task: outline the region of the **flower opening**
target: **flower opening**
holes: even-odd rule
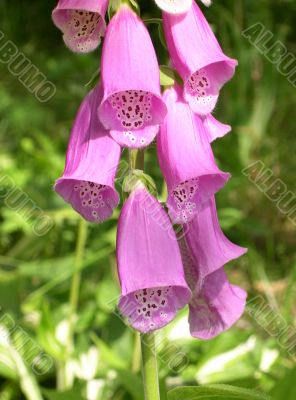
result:
[[[74,2],[70,0],[60,0],[57,6],[52,13],[52,17],[55,24],[63,33],[63,39],[68,48],[74,52],[87,53],[95,50],[98,46],[106,28],[104,17],[107,8],[108,0],[99,0],[78,1]]]

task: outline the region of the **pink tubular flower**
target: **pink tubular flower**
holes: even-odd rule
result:
[[[167,215],[158,201],[146,191],[147,190],[140,184],[131,194],[122,209],[119,221],[117,237],[117,257],[118,269],[122,292],[119,307],[121,314],[128,318],[130,324],[137,330],[144,333],[163,327],[173,319],[178,309],[182,308],[189,302],[191,293],[186,283],[178,243]]]
[[[163,14],[164,31],[170,55],[174,66],[181,76],[184,81],[184,97],[191,107],[194,112],[203,115],[210,113],[215,107],[218,97],[220,88],[233,76],[237,61],[229,58],[224,54],[209,25],[197,4],[194,1],[191,9],[183,16],[177,16],[166,13]]]
[[[167,106],[168,112],[157,139],[157,147],[159,163],[168,187],[168,195],[167,204],[170,216],[173,222],[183,224],[189,222],[208,200],[214,194],[224,185],[229,178],[230,174],[220,171],[215,163],[210,144],[201,119],[193,113],[187,103],[182,100],[179,88],[171,88],[165,92],[164,97]]]
[[[208,135],[209,141],[210,143],[217,139],[222,137],[229,133],[231,130],[231,126],[220,122],[216,119],[215,119],[213,115],[209,114],[203,118],[203,123],[206,131]]]
[[[193,337],[206,340],[211,339],[228,329],[240,318],[244,311],[247,295],[245,291],[239,287],[230,284],[225,273],[224,268],[221,268],[206,277],[200,290],[193,298],[189,306],[189,318],[190,332]]]
[[[104,90],[104,95],[102,103],[99,109],[99,117],[106,128],[111,130],[110,134],[120,145],[135,148],[147,146],[155,137],[166,114],[166,107],[161,97],[160,86],[159,68],[154,48],[147,29],[139,17],[126,5],[122,5],[108,26],[104,42],[101,69],[101,74]]]
[[[168,13],[175,14],[183,14],[185,13],[191,8],[192,4],[192,0],[155,0],[156,3],[159,8]]]
[[[200,282],[208,275],[219,269],[229,262],[241,256],[246,253],[247,249],[234,244],[225,236],[220,227],[217,214],[215,200],[214,196],[213,196],[191,222],[185,226],[185,234],[186,240],[191,256],[193,263],[196,267],[195,270],[196,280]]]
[[[246,294],[242,289],[236,286],[230,285],[224,270],[224,265],[231,261],[243,255],[247,250],[230,242],[223,233],[220,227],[217,215],[214,196],[209,201],[202,211],[198,213],[192,222],[184,226],[185,240],[180,243],[182,258],[187,282],[193,293],[189,306],[189,323],[192,336],[202,339],[209,339],[214,337],[226,330],[238,320],[243,312],[245,306]]]
[[[59,0],[57,7],[53,10],[52,17],[54,23],[63,33],[63,38],[65,43],[69,49],[75,52],[86,53],[95,50],[99,45],[101,38],[105,32],[106,26],[104,18],[108,4],[108,0]]]
[[[119,200],[119,196],[114,187],[114,179],[120,156],[121,149],[119,145],[110,138],[109,134],[101,125],[98,120],[96,111],[102,97],[102,91],[98,85],[92,92],[90,92],[81,105],[76,118],[68,147],[66,161],[65,169],[62,177],[56,181],[55,191],[79,213],[87,220],[93,222],[101,222],[111,216],[114,208],[118,205]]]

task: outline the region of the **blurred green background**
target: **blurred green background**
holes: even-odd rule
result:
[[[142,395],[138,338],[115,314],[115,300],[119,293],[116,273],[115,242],[117,210],[111,220],[99,226],[88,225],[88,237],[82,265],[82,278],[75,325],[75,351],[70,358],[65,348],[69,295],[80,218],[52,191],[53,183],[62,172],[71,125],[79,104],[88,90],[86,86],[99,66],[99,52],[82,56],[71,54],[63,44],[60,33],[51,23],[51,11],[55,4],[53,0],[0,0],[0,29],[4,34],[3,42],[11,40],[58,89],[50,101],[41,104],[9,71],[6,64],[0,63],[0,368],[0,400],[42,398],[52,400],[67,399],[108,400],[144,399]],[[296,55],[296,2],[292,0],[216,0],[210,9],[203,8],[226,53],[239,59],[239,67],[233,80],[223,88],[215,114],[217,118],[233,127],[232,133],[214,144],[215,155],[221,168],[232,173],[232,179],[217,196],[221,224],[228,237],[235,242],[249,248],[249,254],[226,268],[231,280],[248,290],[250,300],[260,295],[261,308],[249,306],[243,318],[229,331],[208,343],[189,338],[186,310],[158,336],[162,398],[165,399],[165,389],[180,385],[223,382],[249,388],[257,388],[285,400],[296,399],[296,331],[295,294],[296,266],[295,247],[296,243],[295,226],[241,171],[254,162],[260,160],[273,171],[274,179],[279,178],[296,194],[295,175],[296,157],[295,124],[296,90],[258,50],[241,35],[242,31],[258,21],[274,34],[273,41],[281,40],[290,52]],[[45,236],[36,236],[32,229],[37,210],[29,219],[4,195],[9,177],[13,181],[16,189],[25,194],[53,220],[53,226]],[[156,180],[160,195],[163,190],[161,177],[153,146],[147,151],[146,170]],[[161,64],[167,63],[166,55],[160,43],[156,24],[150,28]],[[139,0],[143,17],[160,16],[152,1]],[[175,365],[174,354],[184,353],[183,364]],[[63,389],[66,375],[69,392],[61,395],[56,389]]]

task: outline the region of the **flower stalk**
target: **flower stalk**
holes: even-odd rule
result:
[[[143,170],[144,168],[144,150],[135,149],[133,150],[129,150],[129,169],[131,173],[134,169],[140,170]]]
[[[71,388],[72,384],[72,379],[68,376],[67,369],[67,363],[70,359],[72,355],[74,347],[74,330],[75,318],[77,311],[78,304],[81,279],[81,269],[83,261],[87,236],[87,222],[81,218],[79,222],[78,228],[78,232],[74,264],[74,268],[71,285],[70,292],[69,301],[68,324],[67,341],[66,343],[65,358],[59,367],[58,378],[58,383],[57,385],[59,390],[65,390]]]
[[[68,329],[67,353],[68,357],[72,352],[74,347],[74,327],[75,317],[77,310],[79,296],[81,277],[81,267],[83,262],[85,247],[87,236],[87,224],[84,219],[80,219],[78,230],[78,236],[77,241],[75,258],[74,265],[74,271],[71,285],[69,302]]]
[[[155,348],[155,335],[153,331],[149,333],[141,335],[142,362],[142,371],[144,388],[145,396],[145,400],[160,400],[159,385],[158,373],[156,353]]]

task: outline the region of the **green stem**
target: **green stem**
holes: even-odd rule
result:
[[[71,383],[68,378],[66,368],[66,363],[70,358],[73,352],[74,348],[74,332],[75,318],[77,311],[78,304],[81,279],[81,269],[83,262],[84,257],[85,247],[87,236],[87,224],[85,220],[81,219],[79,223],[78,230],[78,234],[75,254],[74,267],[70,291],[69,303],[68,322],[68,331],[65,356],[65,359],[61,367],[59,383],[59,389],[63,390],[67,389],[71,387]]]
[[[134,169],[144,170],[144,150],[135,149],[133,150],[129,150],[129,168],[131,172]]]
[[[68,340],[68,348],[70,354],[73,350],[74,344],[74,324],[75,316],[77,311],[79,295],[80,286],[81,278],[81,269],[83,262],[84,257],[85,247],[87,236],[87,224],[85,220],[81,219],[79,224],[78,231],[78,235],[75,256],[74,267],[74,271],[71,284],[69,304],[69,314],[68,321],[69,325]]]
[[[133,373],[137,374],[141,369],[141,343],[140,336],[138,332],[135,332],[134,337],[134,348],[132,362],[131,368]]]
[[[155,347],[155,343],[154,332],[145,334],[141,334],[142,363],[142,371],[144,388],[145,396],[145,400],[160,400],[158,372],[156,354]]]

